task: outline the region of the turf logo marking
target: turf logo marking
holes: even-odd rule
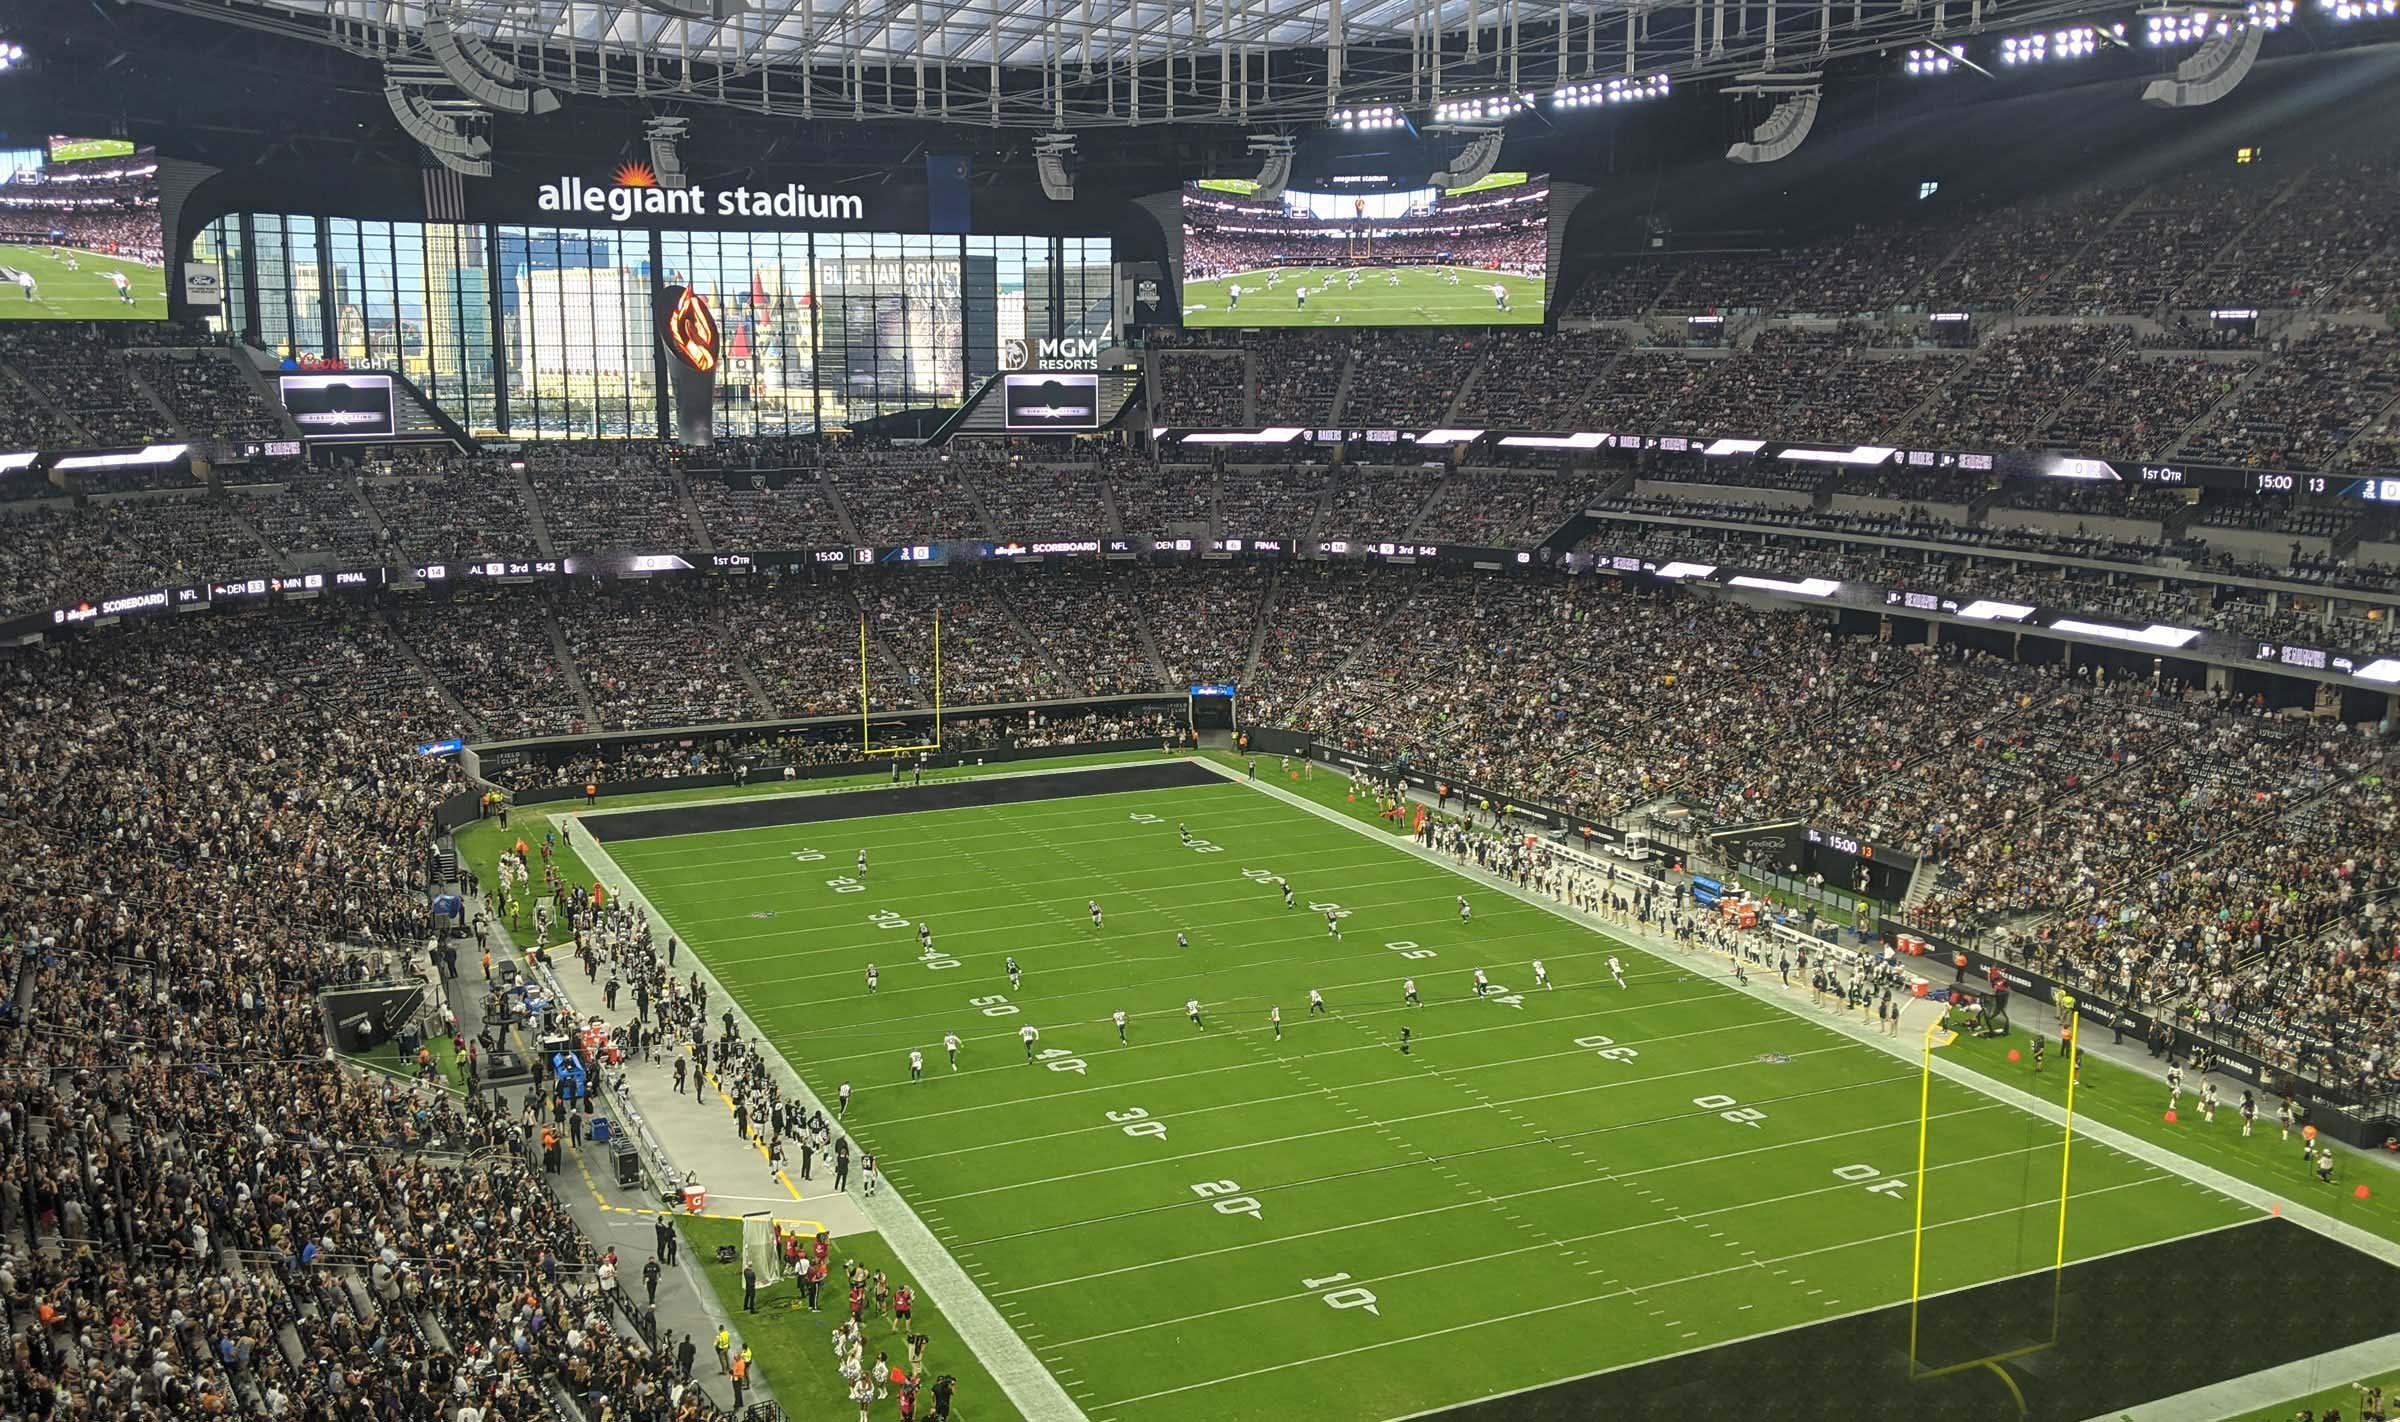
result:
[[[1131,1137],[1163,1139],[1167,1134],[1168,1129],[1165,1123],[1151,1118],[1146,1109],[1139,1107],[1130,1107],[1123,1111],[1108,1111],[1104,1113],[1108,1121],[1122,1126],[1123,1133]]]
[[[1898,1199],[1908,1182],[1900,1178],[1883,1178],[1879,1168],[1860,1163],[1835,1167],[1831,1172],[1839,1179],[1854,1183],[1863,1183],[1867,1192]]]
[[[1767,1113],[1755,1108],[1741,1107],[1734,1097],[1719,1094],[1693,1098],[1692,1104],[1702,1109],[1717,1111],[1721,1118],[1736,1124],[1759,1128],[1759,1122],[1765,1119]]]
[[[1195,1195],[1212,1201],[1212,1208],[1221,1215],[1245,1214],[1256,1220],[1263,1220],[1263,1207],[1255,1197],[1241,1193],[1242,1187],[1230,1180],[1196,1182],[1191,1188]]]
[[[1338,1310],[1362,1308],[1369,1313],[1380,1316],[1376,1295],[1362,1287],[1355,1286],[1328,1292],[1320,1292],[1320,1296],[1327,1305]],[[1305,1278],[1301,1281],[1304,1288],[1313,1291],[1322,1291],[1350,1279],[1352,1275],[1342,1272],[1320,1279]]]

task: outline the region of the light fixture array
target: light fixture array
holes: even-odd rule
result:
[[[1551,94],[1553,106],[1561,108],[1581,108],[1662,98],[1669,94],[1671,86],[1668,76],[1662,72],[1645,76],[1617,76],[1604,80],[1590,80],[1558,86]]]

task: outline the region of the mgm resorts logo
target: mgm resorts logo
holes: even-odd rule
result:
[[[709,188],[696,184],[678,189],[661,188],[648,164],[625,163],[614,172],[614,186],[601,186],[568,174],[538,189],[537,204],[539,211],[603,215],[618,223],[649,216],[730,217],[863,221],[864,201],[859,195],[811,193],[803,183],[786,184],[781,189]]]
[[[1042,369],[1064,369],[1087,370],[1096,367],[1102,343],[1096,338],[1043,338],[1033,341],[1010,337],[1003,344],[1002,367],[1004,371],[1021,372]]]

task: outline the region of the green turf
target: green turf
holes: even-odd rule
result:
[[[2400,1393],[2400,1372],[2370,1378],[2343,1378],[2319,1391],[2293,1399],[2263,1411],[2242,1414],[2235,1422],[2292,1422],[2304,1408],[2320,1419],[2327,1417],[2330,1409],[2338,1409],[2341,1417],[2347,1419],[2359,1417],[2360,1386],[2371,1385],[2380,1387],[2385,1395],[2387,1409],[2392,1396]]]
[[[521,839],[530,847],[538,847],[541,833],[556,826],[558,818],[584,809],[583,800],[578,798],[513,808],[505,830],[496,818],[475,821],[454,831],[453,842],[463,864],[481,876],[489,893],[498,891],[497,863],[501,852]],[[867,789],[889,784],[889,772],[786,782],[774,778],[744,787],[718,786],[603,797],[599,808],[610,810],[736,798],[758,798],[828,791]],[[926,773],[927,782],[1124,762],[1126,752],[1113,751],[949,767]],[[568,882],[590,884],[597,877],[585,866],[562,834],[555,847],[555,861]],[[524,909],[521,926],[510,930],[506,916],[493,909],[502,940],[530,948],[535,934],[530,900]],[[533,858],[535,890],[541,889],[538,850]]]
[[[165,320],[167,313],[164,271],[133,260],[73,249],[0,244],[0,266],[32,272],[38,295],[30,302],[12,280],[0,294],[0,320]],[[130,306],[120,299],[106,273],[119,270],[127,276],[134,298]],[[80,268],[70,272],[65,261],[71,255]]]
[[[1636,952],[1256,793],[1233,784],[614,843],[610,854],[819,1093],[856,1083],[850,1128],[1090,1416],[1197,1419],[1315,1417],[1386,1418],[1883,1305],[1907,1297],[1914,1202],[1889,1182],[1914,1167],[1919,1077],[1908,1063],[1731,990],[1702,959]],[[2056,1249],[2057,1129],[1964,1088],[1935,1081],[1925,1288],[1947,1289],[2046,1266]],[[2070,1258],[2113,1252],[2246,1220],[2249,1208],[2089,1142],[2076,1150]],[[1476,1001],[1468,977],[1478,964],[1515,991]],[[1546,957],[1558,990],[1527,992],[1531,957]],[[1017,1033],[1035,1023],[1048,1059],[1028,1066]],[[919,960],[914,921],[930,922],[941,964]],[[1288,875],[1303,905],[1288,912],[1265,876]],[[862,846],[873,864],[863,891],[843,885]],[[945,1030],[966,1039],[957,1073],[940,1058]],[[1413,972],[1427,1005],[1403,1008],[1399,980]],[[910,1048],[927,1051],[928,1080],[906,1080]],[[1323,989],[1335,1014],[1305,1016],[1309,987]],[[1324,932],[1325,903],[1348,912],[1338,941]],[[1626,959],[1630,988],[1608,982],[1608,954]],[[1132,1016],[1131,1045],[1118,1045],[1108,1013]],[[1209,1025],[1194,1030],[1181,1005],[1195,996]],[[1270,1003],[1286,1014],[1280,1043],[1264,1021]],[[1012,953],[1027,975],[1012,988],[1001,964]],[[873,997],[861,979],[870,960],[884,973]]]
[[[743,1313],[740,1265],[714,1262],[719,1244],[740,1245],[742,1227],[738,1221],[686,1217],[677,1221],[732,1324],[738,1342],[752,1347],[754,1363],[788,1417],[825,1418],[850,1415],[846,1384],[840,1376],[830,1349],[831,1333],[846,1318],[846,1293],[830,1286],[843,1277],[850,1259],[884,1271],[895,1286],[910,1281],[879,1236],[867,1233],[833,1240],[829,1287],[820,1297],[821,1313],[792,1307],[797,1292],[790,1281],[762,1291],[759,1312]],[[1011,1413],[997,1385],[951,1329],[935,1300],[919,1289],[911,1326],[929,1338],[924,1367],[927,1382],[947,1372],[958,1380],[952,1415],[959,1422],[979,1422]],[[888,1314],[870,1316],[865,1323],[867,1361],[871,1364],[880,1350],[905,1366],[906,1346]],[[714,1359],[705,1346],[694,1370],[714,1370]],[[877,1404],[878,1417],[895,1416],[895,1402]],[[920,1397],[919,1417],[930,1416],[930,1393]]]
[[[2274,1118],[2277,1097],[2261,1092],[2259,1118],[2249,1139],[2240,1135],[2239,1091],[2227,1093],[2212,1124],[2202,1117],[2194,1091],[2184,1092],[2175,1123],[2166,1122],[2167,1088],[2159,1079],[2090,1057],[2075,1101],[2078,1114],[2127,1132],[2369,1232],[2400,1243],[2400,1173],[2347,1150],[2337,1150],[2335,1181],[2323,1183],[2299,1162],[2299,1135],[2285,1140]],[[2050,1052],[2045,1071],[2037,1076],[2023,1050],[2027,1039],[2021,1034],[2006,1040],[1962,1037],[1944,1052],[1968,1067],[2053,1101],[2063,1101],[2066,1084],[2055,1051]],[[2020,1061],[2008,1062],[2006,1054],[2012,1047],[2020,1050]],[[2369,1192],[2364,1200],[2355,1193],[2362,1184]],[[2098,1041],[2106,1029],[2093,1029]]]
[[[1302,327],[1464,325],[1539,325],[1543,321],[1546,279],[1457,268],[1458,284],[1449,284],[1434,267],[1375,268],[1370,264],[1361,266],[1361,280],[1355,288],[1347,286],[1343,269],[1314,267],[1274,269],[1281,282],[1269,290],[1269,269],[1208,280],[1187,280],[1184,289],[1184,324],[1191,327]],[[1499,311],[1490,288],[1496,282],[1507,288],[1510,310]],[[1305,309],[1298,307],[1295,291],[1305,281],[1310,290]],[[1230,300],[1230,287],[1237,284],[1243,289],[1237,306]],[[1334,280],[1330,289],[1319,289],[1328,275]]]

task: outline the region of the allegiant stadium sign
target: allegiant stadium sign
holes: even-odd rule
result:
[[[660,187],[646,166],[629,164],[618,172],[615,186],[603,186],[570,175],[540,186],[536,205],[541,212],[600,215],[620,224],[642,217],[737,218],[863,222],[865,204],[859,195],[809,192],[805,184],[791,183],[778,189],[685,187],[673,189]]]

